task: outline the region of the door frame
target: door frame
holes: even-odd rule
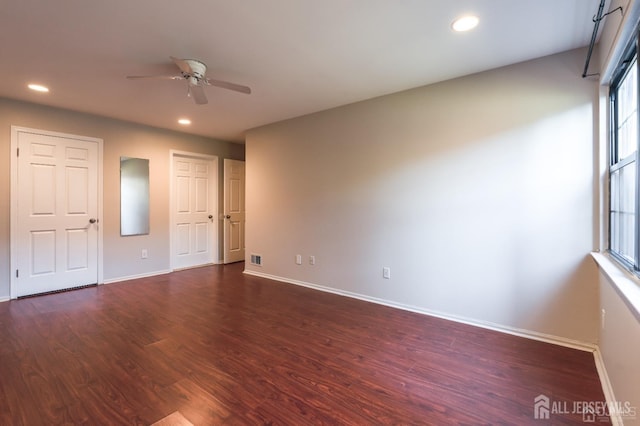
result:
[[[175,268],[173,252],[174,254],[175,234],[174,227],[175,219],[174,206],[175,202],[174,191],[174,157],[186,157],[210,161],[213,165],[213,174],[216,180],[213,190],[214,198],[214,218],[212,252],[213,264],[220,264],[220,243],[219,192],[220,177],[219,176],[219,160],[218,156],[171,149],[169,153],[169,172],[170,192],[169,196],[170,220],[170,239],[169,250],[170,270],[174,272]]]
[[[18,138],[20,133],[33,133],[42,135],[76,140],[88,143],[96,143],[98,150],[97,168],[98,186],[98,218],[102,223],[98,222],[97,273],[97,284],[104,284],[104,275],[103,258],[104,254],[103,245],[103,233],[104,222],[103,199],[103,139],[99,138],[78,135],[11,125],[11,148],[10,155],[11,159],[10,176],[10,298],[14,300],[17,296],[17,284],[15,274],[13,271],[17,270],[18,260],[18,192],[19,185],[18,180]]]

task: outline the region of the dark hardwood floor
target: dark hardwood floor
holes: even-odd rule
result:
[[[571,408],[574,401],[604,401],[592,354],[286,284],[244,275],[242,263],[188,270],[160,276],[56,294],[0,303],[0,425],[55,425],[62,424],[113,425],[149,425],[174,414],[196,425],[315,424],[366,425],[389,424],[582,424],[582,413],[552,413],[548,421],[534,420],[534,398],[542,394]]]

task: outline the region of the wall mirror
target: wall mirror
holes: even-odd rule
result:
[[[149,234],[149,160],[145,159],[125,157],[120,157],[121,194],[121,236],[140,235]]]

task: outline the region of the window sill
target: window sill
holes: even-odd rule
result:
[[[592,252],[591,255],[600,269],[608,278],[611,282],[613,287],[624,301],[638,321],[640,321],[640,280],[628,271],[623,268],[607,254]]]

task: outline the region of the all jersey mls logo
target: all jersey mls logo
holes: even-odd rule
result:
[[[545,395],[542,394],[537,396],[534,400],[534,419],[549,419],[550,413],[550,399]]]

